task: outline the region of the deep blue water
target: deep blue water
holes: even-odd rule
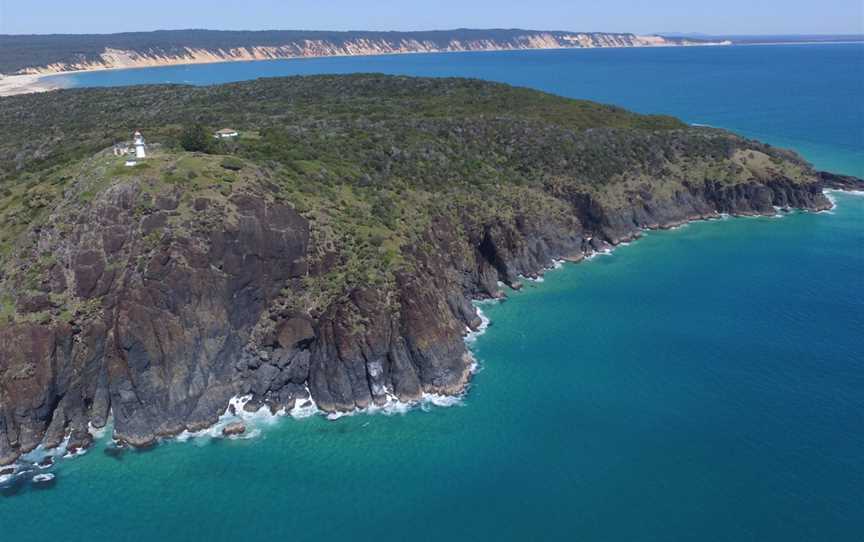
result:
[[[695,223],[675,231],[655,232],[609,256],[554,271],[501,304],[482,306],[494,325],[471,345],[482,366],[461,406],[391,415],[360,415],[331,421],[318,417],[265,424],[258,438],[232,441],[201,438],[115,458],[103,453],[104,441],[83,457],[59,463],[55,487],[41,490],[22,484],[0,497],[0,540],[361,540],[808,541],[860,541],[864,525],[864,196],[839,195],[835,212]],[[709,49],[620,50],[363,58],[137,70],[76,76],[76,82],[113,84],[183,78],[203,82],[300,71],[371,71],[482,76],[624,105],[638,110],[674,113],[688,120],[730,128],[796,148],[820,166],[850,173],[863,173],[862,97],[863,47],[832,45]]]

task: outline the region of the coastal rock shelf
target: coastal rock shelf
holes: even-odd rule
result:
[[[39,446],[85,447],[113,413],[114,438],[134,446],[149,446],[158,438],[213,426],[233,396],[252,396],[243,408],[281,410],[313,400],[323,412],[345,412],[397,399],[410,403],[428,394],[455,395],[466,389],[473,361],[462,339],[482,324],[471,300],[503,297],[499,282],[518,289],[520,276],[536,278],[557,259],[576,261],[638,236],[644,231],[722,215],[774,215],[778,209],[826,210],[832,205],[822,193],[825,188],[855,189],[860,180],[815,171],[797,155],[719,130],[689,127],[670,117],[637,115],[618,108],[478,81],[372,76],[280,78],[204,89],[172,86],[73,91],[4,99],[0,125],[9,136],[0,147],[0,465]],[[129,168],[111,147],[138,128],[148,138],[147,158]],[[216,142],[201,125],[237,128],[239,138]]]

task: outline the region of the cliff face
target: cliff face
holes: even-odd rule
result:
[[[727,43],[654,36],[643,36],[627,33],[588,33],[517,30],[502,31],[463,30],[434,32],[344,33],[298,32],[240,33],[196,31],[152,34],[80,37],[86,39],[84,52],[71,54],[61,49],[52,55],[44,56],[45,47],[60,47],[64,37],[58,37],[49,44],[18,42],[12,36],[6,37],[6,48],[20,47],[21,60],[4,68],[0,63],[0,71],[13,74],[45,75],[71,71],[143,67],[182,64],[318,57],[419,53],[574,48],[715,45]],[[30,49],[34,58],[26,61]],[[75,36],[68,36],[67,40],[76,40]]]
[[[480,321],[469,299],[500,296],[499,280],[517,288],[521,276],[537,277],[558,258],[578,259],[640,235],[643,228],[665,227],[726,212],[734,214],[775,214],[774,205],[819,210],[830,207],[818,184],[804,187],[778,179],[734,188],[694,187],[670,200],[653,201],[647,194],[630,208],[607,209],[586,197],[573,197],[573,215],[566,222],[517,213],[512,219],[490,221],[470,230],[442,216],[427,235],[436,251],[410,255],[422,262],[420,275],[400,274],[393,292],[358,286],[316,318],[284,309],[285,287],[292,288],[304,274],[324,271],[309,268],[309,223],[288,206],[272,202],[265,194],[235,195],[223,207],[205,199],[196,200],[192,223],[166,231],[156,247],[146,245],[154,229],[177,218],[178,193],[158,197],[154,213],[138,218],[134,211],[146,197],[132,181],[106,192],[82,213],[69,237],[57,241],[51,225],[39,234],[39,244],[59,257],[39,278],[38,293],[15,300],[24,316],[53,308],[52,295],[72,290],[82,306],[65,322],[50,324],[28,322],[0,327],[0,352],[3,358],[0,460],[7,462],[42,442],[53,447],[71,432],[71,447],[89,443],[88,423],[101,428],[113,411],[115,437],[135,445],[147,445],[156,438],[213,425],[232,396],[253,394],[252,407],[267,405],[275,411],[313,398],[323,411],[347,411],[385,401],[389,395],[410,402],[425,393],[456,394],[466,385],[472,361],[463,344],[464,329],[477,327]],[[397,313],[382,296],[394,296]]]
[[[640,235],[643,230],[726,214],[775,214],[776,208],[829,209],[823,187],[859,187],[857,179],[816,173],[793,155],[712,130],[583,130],[527,121],[458,118],[406,120],[399,115],[391,124],[370,125],[363,115],[349,125],[312,119],[295,140],[278,131],[258,134],[233,146],[235,161],[154,145],[146,167],[126,169],[106,150],[55,171],[40,168],[40,181],[21,184],[31,199],[39,193],[45,210],[22,222],[20,209],[4,199],[0,219],[20,230],[3,260],[0,288],[4,319],[0,320],[0,465],[41,444],[54,447],[69,435],[71,448],[89,444],[88,424],[101,428],[113,412],[115,437],[135,446],[214,423],[234,395],[252,395],[249,408],[287,409],[311,399],[324,411],[348,411],[395,398],[413,402],[425,393],[456,394],[465,389],[473,363],[462,338],[481,323],[470,300],[502,296],[501,282],[517,289],[522,277],[537,277],[557,259],[577,260]],[[469,83],[375,78],[377,95],[445,95],[452,116],[460,104],[454,93]],[[330,112],[325,89],[340,78],[298,83],[289,96],[305,96],[310,84],[322,90],[312,99]],[[616,145],[618,159],[598,170],[602,150]],[[242,102],[265,83],[235,86]],[[361,101],[368,78],[354,79],[354,100]],[[498,87],[472,83],[471,100]],[[610,124],[619,110],[591,109]],[[96,91],[104,108],[115,91]],[[294,81],[268,82],[281,93]],[[411,102],[420,119],[433,111]],[[231,91],[187,89],[197,101],[202,93]],[[300,147],[321,136],[322,147]],[[531,94],[535,108],[548,98]],[[336,147],[334,162],[321,153]],[[281,153],[304,158],[297,164]],[[648,120],[627,117],[635,126]],[[491,184],[473,185],[489,175]]]

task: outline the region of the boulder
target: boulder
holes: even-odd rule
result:
[[[241,422],[234,422],[222,428],[222,435],[227,436],[241,435],[245,433],[247,429],[245,423]]]

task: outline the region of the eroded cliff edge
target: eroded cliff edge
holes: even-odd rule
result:
[[[21,75],[42,75],[66,72],[202,63],[320,57],[418,53],[578,48],[725,45],[729,42],[709,42],[703,40],[623,33],[544,31],[517,29],[458,29],[454,30],[407,32],[263,31],[233,31],[185,30],[89,35],[0,35],[0,48],[4,53],[0,59],[0,74]]]
[[[0,125],[15,136],[0,144],[2,167],[0,313],[0,464],[42,443],[52,447],[69,435],[72,448],[89,444],[88,424],[101,428],[112,412],[116,438],[135,445],[213,424],[232,396],[252,394],[252,407],[288,408],[311,397],[325,411],[353,410],[394,397],[411,402],[425,393],[455,394],[464,390],[472,361],[463,342],[464,333],[480,324],[471,300],[502,296],[501,283],[518,288],[521,276],[536,277],[556,259],[575,260],[639,236],[641,231],[724,214],[774,214],[779,209],[825,210],[831,206],[822,189],[859,187],[857,179],[816,172],[796,155],[718,130],[688,127],[671,118],[635,115],[620,109],[476,81],[356,76],[276,79],[210,88],[165,87],[72,91],[0,101]],[[239,128],[241,139],[207,146],[206,152],[186,152],[179,143],[195,123]],[[151,141],[149,159],[129,169],[105,147],[134,129],[142,129]]]

